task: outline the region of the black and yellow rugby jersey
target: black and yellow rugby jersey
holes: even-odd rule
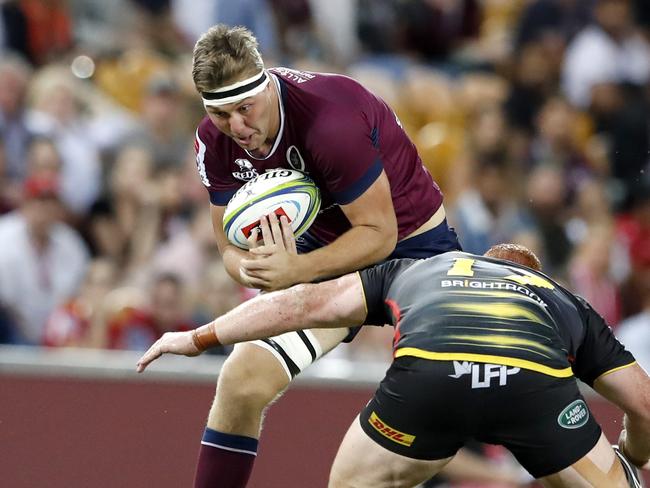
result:
[[[363,285],[368,313],[366,324],[382,324],[391,323],[395,326],[394,357],[411,356],[434,360],[451,360],[501,364],[540,372],[554,377],[569,377],[574,375],[590,385],[601,375],[634,364],[634,358],[618,341],[600,315],[584,300],[571,293],[542,273],[511,262],[459,252],[450,252],[424,260],[403,259],[390,261],[359,272]]]

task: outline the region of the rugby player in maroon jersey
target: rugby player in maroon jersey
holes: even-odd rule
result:
[[[283,68],[265,68],[254,37],[247,29],[218,25],[206,32],[194,46],[193,79],[208,114],[196,129],[196,160],[199,174],[208,191],[216,240],[226,268],[233,279],[246,286],[270,291],[341,275],[393,257],[423,258],[460,248],[455,232],[447,224],[440,190],[424,167],[416,149],[385,102],[352,79],[342,75],[306,72]],[[243,487],[249,478],[257,448],[262,412],[299,372],[343,341],[351,341],[359,328],[347,330],[305,330],[240,345],[230,354],[219,376],[215,400],[209,415],[198,462],[195,486]],[[322,209],[308,232],[299,239],[294,249],[242,251],[229,243],[222,229],[223,210],[233,194],[245,183],[261,173],[279,167],[296,169],[307,174],[317,183],[322,195]]]

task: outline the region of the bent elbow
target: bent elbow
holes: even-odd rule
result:
[[[397,245],[398,241],[398,231],[396,226],[385,230],[382,234],[381,240],[382,244],[381,249],[381,259],[388,257],[395,249]]]

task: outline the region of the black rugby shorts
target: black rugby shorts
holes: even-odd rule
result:
[[[575,378],[556,378],[532,371],[499,365],[448,361],[434,361],[406,356],[395,359],[371,401],[360,415],[361,426],[367,435],[386,449],[409,458],[432,460],[453,456],[470,438],[489,444],[502,445],[510,450],[523,467],[533,476],[537,478],[555,473],[569,466],[587,454],[595,445],[600,436],[601,431],[579,391]]]

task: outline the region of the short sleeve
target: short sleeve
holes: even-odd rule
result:
[[[324,124],[315,132],[318,134],[313,151],[328,190],[338,205],[346,205],[355,200],[366,191],[379,176],[383,170],[383,165],[378,148],[379,144],[379,129],[366,120],[361,112],[339,114],[336,127]]]
[[[581,312],[584,318],[585,334],[583,339],[577,350],[573,370],[575,375],[584,382],[591,386],[598,377],[634,363],[635,358],[617,339],[605,321],[584,299],[577,297],[581,308]]]
[[[387,323],[392,323],[393,318],[390,312],[390,308],[386,305],[385,301],[388,296],[389,290],[394,280],[413,264],[417,260],[411,259],[396,259],[371,267],[359,271],[365,297],[367,312],[367,317],[365,323],[369,325],[383,325]]]

